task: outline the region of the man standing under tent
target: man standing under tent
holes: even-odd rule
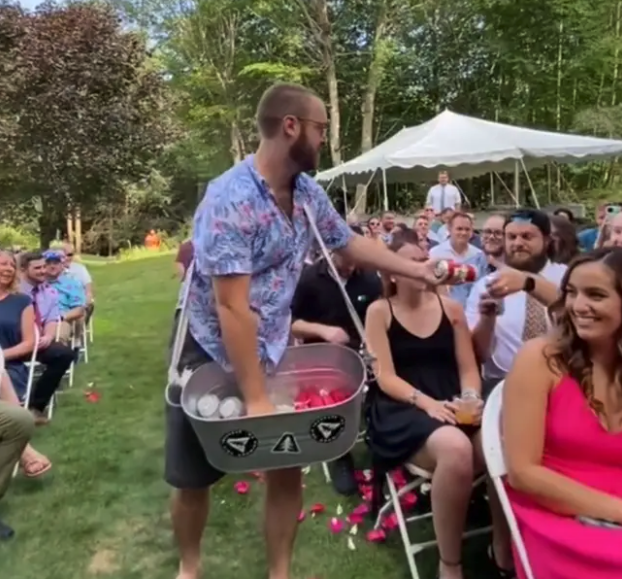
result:
[[[449,182],[449,175],[447,171],[441,171],[438,175],[438,183],[430,188],[427,195],[426,206],[431,206],[438,217],[445,209],[451,209],[458,212],[461,208],[461,194],[457,187]]]
[[[418,263],[401,258],[381,245],[353,233],[331,205],[325,191],[304,172],[317,169],[321,149],[325,142],[328,123],[325,105],[312,91],[297,85],[277,84],[265,93],[258,106],[257,121],[261,139],[257,152],[237,164],[210,183],[195,216],[193,239],[195,254],[194,270],[184,283],[189,285],[187,312],[189,324],[178,369],[193,368],[212,360],[235,373],[250,415],[265,415],[275,412],[265,390],[265,375],[278,364],[288,344],[290,329],[290,305],[313,236],[303,206],[308,207],[327,246],[359,266],[385,270],[396,275],[437,283],[432,262]],[[167,410],[166,479],[174,489],[171,507],[172,520],[181,558],[178,579],[198,579],[200,572],[200,544],[209,508],[209,488],[224,475],[208,462],[199,441],[181,408],[169,406]],[[300,468],[267,472],[265,531],[270,579],[290,579],[290,564],[302,501],[302,485]]]

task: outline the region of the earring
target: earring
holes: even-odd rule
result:
[[[391,277],[390,280],[390,282],[394,284],[396,283],[396,279],[393,277]]]

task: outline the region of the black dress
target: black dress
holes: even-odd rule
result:
[[[439,298],[442,310],[441,320],[435,332],[428,337],[421,338],[412,334],[395,318],[390,300],[391,320],[387,333],[396,374],[423,393],[437,400],[451,400],[460,393],[460,382],[454,342],[454,330]],[[375,467],[385,472],[402,465],[423,447],[429,436],[437,429],[447,424],[434,419],[414,405],[395,400],[383,392],[377,385],[372,385],[368,402],[368,440]]]

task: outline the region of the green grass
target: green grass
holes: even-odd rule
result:
[[[163,390],[165,383],[165,355],[177,285],[174,275],[171,256],[93,268],[97,293],[96,334],[89,364],[80,366],[73,389],[62,392],[52,425],[37,431],[33,445],[48,455],[54,463],[53,471],[40,482],[17,478],[0,506],[1,516],[17,530],[14,540],[0,544],[0,577],[10,579],[175,579],[176,561],[167,509],[168,489],[162,479],[163,451]],[[321,502],[327,505],[327,514],[301,523],[295,554],[293,579],[407,579],[410,575],[397,533],[384,545],[366,544],[361,532],[355,537],[356,551],[348,550],[346,536],[332,536],[326,524],[341,503],[346,513],[358,502],[339,499],[323,481],[318,466],[306,476],[305,505]],[[204,544],[205,578],[232,579],[264,579],[266,575],[260,526],[262,485],[253,481],[250,495],[239,496],[231,489],[237,477],[228,477],[213,490],[212,513]],[[489,576],[474,561],[483,554],[482,543],[470,543],[466,554],[471,578]],[[422,579],[433,579],[438,555],[432,550],[419,556]],[[83,391],[91,384],[102,395],[99,403],[86,402]]]

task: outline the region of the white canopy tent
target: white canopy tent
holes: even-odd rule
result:
[[[418,126],[403,129],[391,138],[364,154],[329,170],[318,173],[315,177],[318,181],[329,182],[339,178],[343,180],[346,186],[369,183],[381,179],[385,185],[386,200],[386,182],[407,182],[434,181],[438,170],[448,169],[453,179],[471,177],[494,172],[514,172],[517,176],[521,167],[526,170],[543,165],[550,161],[569,163],[608,157],[622,154],[622,141],[569,134],[564,134],[512,126],[483,120],[446,111]]]

